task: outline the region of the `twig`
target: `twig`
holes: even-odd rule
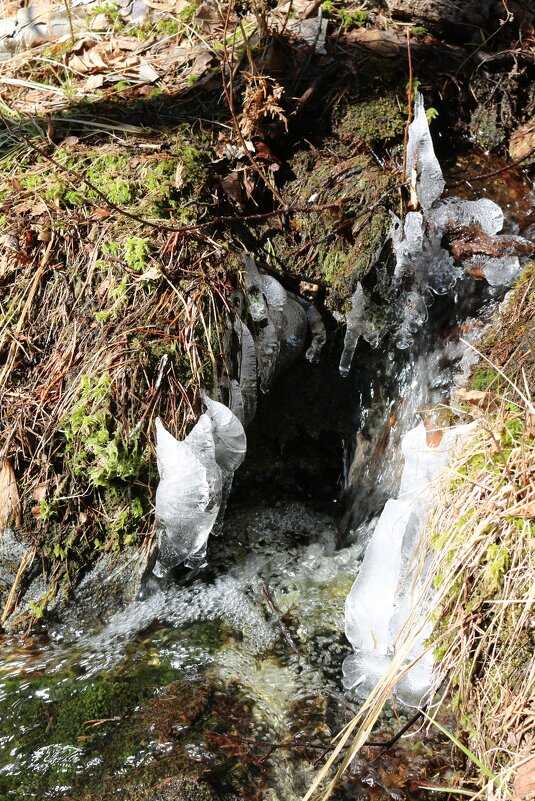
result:
[[[292,638],[287,628],[282,620],[281,615],[275,604],[268,587],[265,581],[262,581],[261,585],[262,593],[270,609],[277,620],[282,635],[286,643],[295,654],[299,654],[299,651]]]
[[[533,147],[524,155],[520,158],[505,166],[489,172],[474,176],[467,177],[455,182],[447,184],[446,187],[448,189],[456,187],[466,183],[470,183],[475,181],[482,180],[501,174],[517,166],[535,154],[535,147]]]
[[[11,613],[14,605],[14,600],[19,583],[23,574],[28,566],[32,564],[36,551],[35,547],[31,552],[27,551],[24,551],[18,570],[8,596],[0,622],[0,625],[3,625]]]
[[[409,79],[407,91],[407,101],[408,105],[407,120],[404,131],[403,154],[403,161],[402,180],[406,181],[406,167],[407,153],[408,131],[412,116],[412,96],[413,84],[412,63],[410,43],[410,29],[407,27],[407,53],[409,72]]]

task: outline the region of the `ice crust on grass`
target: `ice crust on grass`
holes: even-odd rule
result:
[[[156,419],[157,443],[157,458],[160,480],[156,493],[156,518],[158,522],[158,558],[153,570],[156,576],[163,577],[174,567],[184,562],[187,567],[198,567],[204,564],[208,538],[219,515],[223,513],[230,490],[234,473],[244,459],[246,451],[246,437],[242,424],[233,412],[222,404],[204,395],[203,400],[208,409],[199,418],[189,435],[182,441],[177,440],[163,425],[159,418]]]
[[[427,446],[425,426],[422,422],[403,437],[402,446],[404,463],[398,499],[388,499],[365,553],[359,573],[346,600],[345,615],[346,635],[356,652],[345,659],[343,666],[344,687],[355,690],[360,696],[368,695],[389,666],[395,654],[396,641],[406,622],[421,585],[414,582],[412,574],[415,554],[422,526],[432,493],[432,483],[440,474],[447,464],[456,442],[474,428],[473,424],[446,429],[437,448]],[[432,660],[428,655],[406,673],[395,688],[396,697],[407,706],[418,706],[422,702],[431,682]],[[424,643],[430,629],[425,626],[409,658],[414,658],[424,651]],[[419,623],[423,624],[426,609],[421,609]]]

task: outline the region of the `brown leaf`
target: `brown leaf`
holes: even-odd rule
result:
[[[496,394],[490,391],[474,390],[470,390],[462,388],[458,388],[456,394],[458,399],[478,408],[486,410],[490,410],[499,407],[500,402]]]
[[[535,756],[532,756],[530,759],[519,766],[514,783],[514,792],[522,799],[527,800],[535,798]]]
[[[359,44],[375,52],[379,55],[385,57],[396,57],[404,45],[404,41],[393,32],[389,31],[385,31],[369,28],[359,28],[348,33],[346,37],[347,41]]]
[[[527,123],[518,127],[511,136],[509,146],[509,152],[511,156],[515,161],[522,158],[535,148],[535,117]]]
[[[184,171],[184,165],[182,161],[179,161],[176,168],[174,184],[176,189],[181,189],[183,185],[184,181],[183,175]]]
[[[5,460],[0,463],[0,531],[7,527],[13,523],[18,527],[22,525],[21,506],[15,475],[9,460]]]

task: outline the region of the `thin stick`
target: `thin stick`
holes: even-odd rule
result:
[[[403,162],[402,181],[406,181],[406,168],[408,135],[408,131],[412,118],[412,98],[413,82],[412,63],[410,43],[410,29],[407,27],[407,52],[409,72],[409,80],[407,92],[407,100],[408,106],[407,121],[404,132],[404,149]]]

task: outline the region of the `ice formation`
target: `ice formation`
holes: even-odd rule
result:
[[[414,114],[414,119],[409,126],[409,137],[407,147],[407,175],[414,171],[418,176],[416,191],[420,205],[425,212],[429,210],[433,204],[441,195],[445,185],[440,165],[435,154],[424,105],[423,96],[418,93],[415,105]]]
[[[257,369],[256,350],[253,336],[248,328],[238,316],[234,321],[234,330],[237,335],[239,344],[238,361],[238,367],[239,385],[241,392],[243,407],[243,417],[242,422],[246,425],[252,420],[256,412],[257,394]]]
[[[242,424],[233,412],[222,404],[204,395],[203,399],[208,411],[202,414],[189,435],[181,442],[166,430],[158,417],[156,421],[157,439],[157,457],[160,480],[156,493],[156,518],[159,525],[158,558],[153,571],[156,576],[163,577],[174,567],[184,562],[188,568],[203,566],[208,538],[220,513],[224,508],[231,486],[234,473],[245,457],[246,449],[246,437]]]
[[[216,531],[221,528],[226,507],[232,484],[234,474],[245,458],[247,446],[246,435],[242,424],[236,415],[225,405],[213,400],[203,392],[203,401],[207,408],[207,413],[211,421],[215,451],[215,458],[222,474],[222,494],[218,516],[215,526]]]
[[[314,361],[318,360],[321,349],[326,339],[326,332],[319,312],[304,300],[288,292],[273,276],[259,272],[252,254],[244,253],[245,281],[250,317],[257,326],[255,338],[257,369],[261,391],[268,392],[276,369],[289,367],[303,351],[310,322],[313,340],[309,351]]]
[[[316,307],[311,304],[307,304],[306,313],[308,323],[312,336],[312,340],[311,344],[307,350],[306,355],[307,360],[314,364],[319,361],[322,349],[326,342],[327,337],[324,323],[320,314]]]
[[[373,347],[377,346],[379,338],[371,316],[368,312],[368,303],[361,283],[358,282],[357,287],[351,299],[351,309],[347,316],[346,323],[346,332],[344,340],[344,347],[339,366],[339,372],[344,378],[349,374],[356,347],[360,336],[363,336]]]
[[[214,440],[209,416],[203,413],[185,440],[179,441],[165,429],[158,417],[156,421],[157,439],[157,457],[160,480],[156,493],[156,517],[159,525],[158,559],[153,570],[156,576],[162,577],[174,567],[183,562],[190,567],[203,561],[208,537],[218,515],[222,496],[222,472],[216,461]]]
[[[392,302],[398,309],[396,344],[401,349],[410,347],[416,334],[427,318],[424,306],[432,304],[432,294],[443,295],[452,291],[460,278],[466,274],[478,277],[483,276],[491,287],[511,285],[521,269],[518,258],[513,252],[497,257],[476,253],[467,259],[456,261],[443,244],[443,239],[463,230],[466,236],[468,227],[474,227],[473,237],[477,237],[478,230],[495,241],[498,253],[504,253],[504,238],[497,236],[504,224],[504,215],[499,206],[488,198],[470,201],[455,197],[440,199],[445,185],[438,160],[434,152],[422,96],[418,95],[415,107],[415,117],[409,128],[407,151],[407,173],[411,178],[421,210],[408,212],[403,221],[392,213],[391,239],[396,262],[391,286]],[[517,245],[520,253],[525,242],[518,237],[509,237],[507,241]],[[420,295],[420,301],[416,302],[414,295]]]
[[[345,615],[346,635],[356,652],[343,662],[344,686],[364,696],[368,694],[388,667],[395,653],[396,640],[406,621],[417,590],[411,576],[416,546],[431,495],[431,485],[447,464],[456,442],[474,428],[472,424],[446,429],[437,448],[428,447],[425,427],[422,422],[403,437],[402,446],[404,464],[398,498],[387,501],[367,548],[359,573],[347,598]],[[427,656],[404,675],[395,690],[397,697],[408,706],[419,705],[430,685],[432,665],[431,657]],[[424,650],[423,644],[430,631],[424,627],[411,655],[412,659]]]

